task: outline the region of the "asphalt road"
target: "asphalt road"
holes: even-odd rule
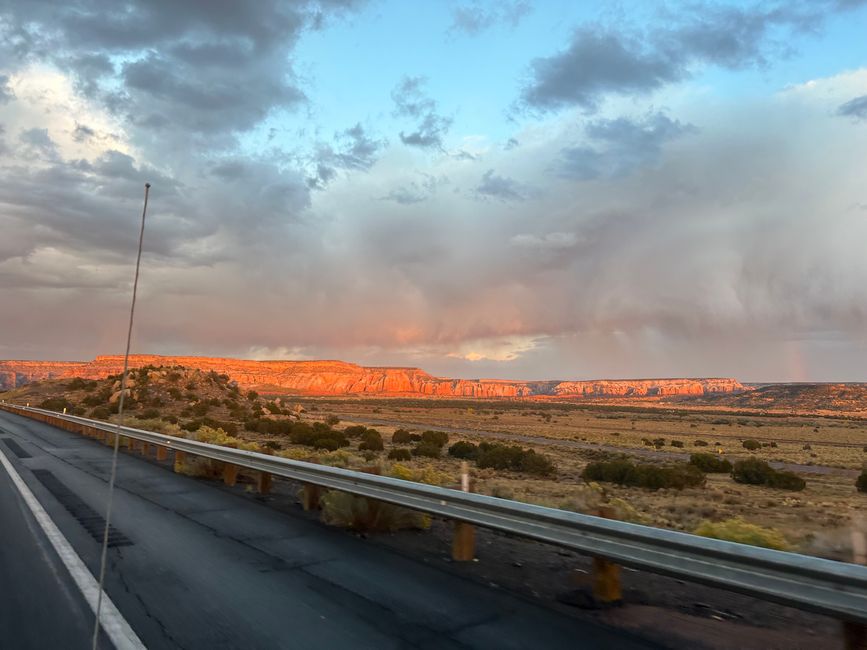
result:
[[[573,648],[648,648],[654,645],[620,631],[589,624],[501,590],[490,589],[306,518],[280,512],[235,491],[178,475],[154,463],[121,452],[113,523],[123,544],[110,549],[105,591],[148,648]],[[93,615],[24,508],[4,468],[0,471],[0,648],[87,647]],[[81,506],[103,513],[111,450],[91,440],[15,415],[0,411],[0,447],[94,576],[98,573],[99,543],[87,532]],[[105,638],[100,647],[111,647]]]

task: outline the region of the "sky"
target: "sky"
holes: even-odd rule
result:
[[[152,183],[132,351],[269,359],[340,359],[367,365],[418,366],[442,377],[540,379],[731,376],[747,381],[867,381],[867,0],[760,2],[390,1],[85,0],[0,2],[0,359],[83,359],[123,351],[145,181]]]

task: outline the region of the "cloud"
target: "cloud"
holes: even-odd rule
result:
[[[501,24],[513,28],[517,26],[532,10],[531,4],[523,0],[514,0],[510,2],[501,2],[492,7],[485,7],[477,2],[459,5],[452,9],[452,23],[449,29],[450,33],[462,32],[468,35],[476,35],[493,27]]]
[[[837,115],[852,117],[858,120],[867,120],[867,95],[863,95],[846,102],[837,109]]]
[[[337,176],[337,170],[360,171],[368,171],[375,163],[379,154],[383,148],[387,144],[385,140],[376,139],[368,135],[360,122],[334,136],[334,144],[319,144],[314,158],[315,170],[312,185],[317,188],[322,189]]]
[[[14,94],[11,89],[9,85],[9,79],[8,75],[0,74],[0,105],[7,103],[14,98]]]
[[[657,159],[666,143],[696,131],[695,127],[672,119],[657,111],[637,120],[626,117],[589,121],[584,130],[586,139],[592,144],[583,144],[562,148],[556,172],[566,177],[584,180],[622,177]]]
[[[381,198],[381,200],[392,201],[401,205],[411,205],[423,202],[431,198],[436,192],[438,187],[448,183],[448,178],[444,176],[436,177],[432,175],[421,172],[422,179],[419,181],[414,180],[401,186],[397,187]]]
[[[585,26],[576,29],[565,49],[553,55],[534,59],[530,64],[529,77],[521,92],[521,105],[534,110],[549,111],[572,107],[595,112],[604,96],[618,94],[643,95],[688,78],[699,65],[712,65],[732,69],[769,65],[771,59],[786,55],[790,50],[788,44],[793,34],[812,33],[820,29],[828,13],[856,8],[854,4],[819,2],[810,4],[786,4],[745,8],[706,3],[699,3],[678,9],[676,14],[662,16],[664,26],[651,27],[644,32],[631,33],[603,25]]]
[[[523,201],[535,194],[533,189],[508,177],[496,175],[493,169],[489,169],[483,175],[481,181],[475,188],[475,194],[481,198],[492,198],[507,202],[514,201]]]
[[[453,119],[439,114],[436,101],[427,96],[423,89],[425,79],[421,77],[405,77],[393,90],[391,95],[395,105],[394,115],[398,117],[406,117],[415,119],[414,131],[400,131],[399,136],[404,145],[422,148],[428,148],[443,149],[443,139],[452,125]]]

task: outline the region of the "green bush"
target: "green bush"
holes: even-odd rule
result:
[[[359,450],[364,451],[380,451],[384,449],[383,441],[380,433],[374,429],[369,429],[362,435],[362,441],[359,445]]]
[[[160,417],[160,410],[153,408],[148,408],[143,411],[140,415],[140,419],[156,419]]]
[[[702,471],[706,473],[730,473],[732,469],[732,464],[726,459],[710,453],[696,453],[691,455],[689,463],[697,467]]]
[[[490,443],[482,442],[478,448],[478,455],[476,460],[478,468],[490,468],[500,470],[508,470],[519,471],[542,476],[548,476],[554,472],[554,466],[548,458],[529,449],[523,449],[517,446],[509,446],[497,443]]]
[[[340,421],[339,417],[335,415],[328,415],[326,418],[325,422],[330,426],[336,426]]]
[[[272,435],[289,435],[293,429],[293,423],[288,420],[257,419],[247,420],[244,424],[245,429],[249,431]]]
[[[695,439],[694,446],[699,447],[704,447],[709,446],[707,442],[703,440],[696,440]]]
[[[104,406],[98,406],[90,412],[90,417],[94,419],[103,420],[108,420],[111,414],[108,408]]]
[[[681,441],[677,440],[672,440],[670,444],[672,448],[673,447],[678,448],[683,448],[685,444]]]
[[[259,395],[255,390],[251,390],[247,392],[246,396],[249,401],[254,402],[259,399]]]
[[[335,430],[320,422],[316,422],[312,426],[306,423],[297,423],[293,425],[289,435],[290,441],[293,443],[331,451],[337,450],[338,448],[348,446],[349,442],[343,433]]]
[[[411,437],[410,432],[402,428],[398,428],[392,436],[392,444],[409,444],[411,441]]]
[[[191,411],[193,415],[198,416],[205,416],[209,412],[210,408],[210,404],[205,401],[201,401],[191,407]]]
[[[353,425],[345,428],[343,432],[346,437],[353,438],[357,438],[362,436],[367,430],[366,426],[360,425]]]
[[[733,463],[732,477],[735,482],[754,485],[763,485],[767,484],[775,470],[766,462],[756,458],[750,458]]]
[[[400,448],[396,449],[392,449],[388,455],[388,459],[392,460],[401,461],[408,461],[412,459],[412,455],[408,449]]]
[[[754,485],[763,485],[779,489],[798,491],[803,490],[806,486],[806,482],[801,478],[790,472],[781,472],[773,469],[767,462],[754,458],[750,458],[735,462],[732,472],[732,477],[735,482]]]
[[[776,471],[771,476],[768,483],[768,487],[793,491],[800,491],[806,488],[806,481],[792,472],[784,471]]]
[[[859,492],[867,493],[867,470],[864,470],[857,478],[855,484],[856,487]]]
[[[600,481],[650,489],[670,488],[681,489],[688,487],[702,486],[706,481],[704,473],[695,466],[687,464],[680,464],[667,466],[650,464],[636,464],[626,460],[592,462],[588,464],[582,473],[582,478],[588,481]]]
[[[427,529],[430,525],[430,517],[425,514],[365,497],[359,497],[348,493],[331,490],[324,495],[321,500],[323,521],[328,524],[343,527],[362,532],[371,532],[394,531],[402,529]]]
[[[746,449],[750,451],[754,451],[761,448],[761,444],[757,441],[753,439],[750,439],[743,441],[742,446]]]
[[[539,476],[549,476],[553,474],[555,470],[553,463],[546,457],[537,453],[533,450],[525,450],[521,457],[519,470],[526,473]]]
[[[62,412],[65,408],[71,411],[73,404],[64,398],[56,397],[48,398],[41,402],[40,407],[47,410]]]
[[[459,441],[450,446],[448,450],[448,455],[458,458],[472,460],[478,458],[480,452],[478,446],[468,441]]]
[[[421,442],[412,450],[412,455],[417,456],[436,458],[440,458],[442,447],[431,443]]]
[[[424,444],[430,444],[435,445],[441,448],[445,446],[448,442],[449,437],[446,432],[428,430],[421,434],[421,442]]]
[[[694,530],[694,534],[707,537],[779,550],[787,550],[789,546],[784,537],[775,530],[748,523],[738,517],[719,522],[704,521]]]
[[[652,441],[653,446],[658,449],[659,449],[665,446],[665,439],[663,438],[657,438]]]

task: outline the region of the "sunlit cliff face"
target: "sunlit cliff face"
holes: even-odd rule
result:
[[[699,3],[673,13],[647,6],[625,17],[612,10],[505,2],[430,6],[413,19],[402,2],[262,2],[241,11],[229,6],[76,0],[70,3],[14,3],[0,13],[0,358],[82,359],[121,350],[144,181],[153,183],[133,348],[143,352],[286,359],[345,359],[365,365],[418,366],[440,376],[566,379],[608,377],[736,376],[746,380],[859,380],[867,364],[867,164],[867,51],[862,28],[867,10],[862,2],[783,3],[770,7]]]

